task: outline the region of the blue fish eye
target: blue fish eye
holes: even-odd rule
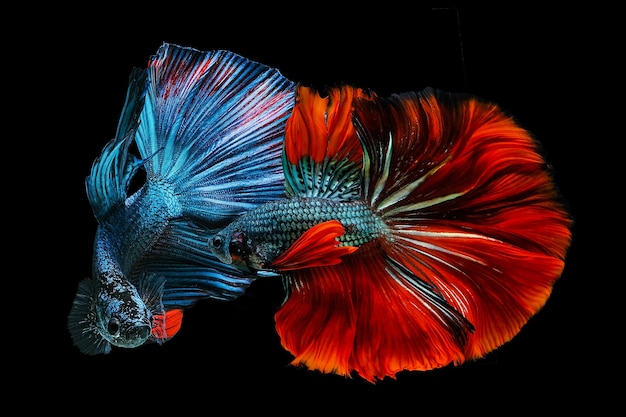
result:
[[[120,330],[120,323],[118,319],[116,318],[111,318],[108,323],[107,327],[107,331],[108,331],[110,335],[114,335],[114,336],[118,334]]]
[[[214,248],[218,249],[222,247],[223,243],[223,240],[221,236],[215,236],[212,240],[212,244]]]

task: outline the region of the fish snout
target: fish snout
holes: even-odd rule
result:
[[[150,325],[142,324],[128,328],[125,333],[123,338],[126,342],[127,347],[136,347],[141,345],[146,342],[150,335],[151,335],[152,329]]]

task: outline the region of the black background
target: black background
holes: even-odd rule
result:
[[[203,414],[216,414],[219,409],[300,414],[321,410],[403,412],[415,415],[427,412],[470,411],[499,414],[525,410],[555,410],[586,406],[605,407],[613,397],[611,386],[603,387],[606,376],[617,372],[610,353],[613,340],[597,302],[613,289],[604,282],[608,276],[601,271],[600,253],[585,209],[605,185],[595,183],[588,172],[604,146],[603,124],[594,122],[606,79],[596,71],[607,53],[602,26],[595,13],[570,8],[488,7],[398,8],[391,13],[359,6],[353,13],[339,14],[325,6],[311,4],[292,11],[267,5],[251,11],[244,5],[199,11],[181,4],[146,14],[95,8],[75,19],[68,17],[71,10],[53,10],[62,18],[48,22],[52,27],[40,33],[41,45],[28,45],[26,53],[48,69],[30,81],[47,86],[45,95],[37,94],[37,111],[47,116],[37,153],[53,166],[34,171],[38,177],[33,222],[51,260],[43,265],[43,293],[46,304],[38,304],[32,317],[23,330],[38,341],[13,345],[29,355],[16,378],[18,389],[30,390],[37,381],[57,392],[47,403],[51,409],[78,409],[78,397],[88,402],[87,410],[119,411],[123,404],[133,404],[149,412],[197,410]],[[90,274],[95,222],[84,191],[84,180],[104,144],[114,135],[132,67],[143,67],[164,41],[203,50],[226,49],[276,68],[292,80],[320,86],[343,82],[374,90],[380,95],[432,87],[469,93],[498,102],[539,138],[575,220],[574,237],[564,272],[545,308],[509,343],[479,362],[427,372],[404,372],[374,385],[362,380],[325,375],[288,366],[292,356],[281,347],[272,317],[283,296],[279,282],[257,282],[246,296],[229,303],[206,300],[187,311],[180,334],[162,346],[148,345],[134,350],[115,349],[107,356],[86,357],[73,347],[65,323],[79,281]],[[21,152],[34,152],[24,141]],[[53,212],[54,222],[41,220]]]

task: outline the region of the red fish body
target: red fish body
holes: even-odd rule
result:
[[[534,137],[496,105],[470,96],[446,93],[431,89],[384,98],[345,86],[329,90],[326,98],[311,89],[299,87],[297,101],[286,127],[283,155],[287,199],[264,204],[244,214],[209,240],[209,247],[221,261],[247,270],[273,270],[282,274],[289,293],[274,317],[283,346],[295,356],[293,363],[324,372],[348,376],[355,373],[372,382],[408,370],[427,370],[479,358],[513,338],[530,318],[543,307],[563,269],[571,237],[571,221]]]

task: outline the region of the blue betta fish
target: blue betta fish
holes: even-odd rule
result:
[[[294,355],[292,364],[327,373],[351,376],[356,373],[371,383],[406,370],[424,371],[483,357],[514,337],[526,322],[542,308],[561,274],[571,238],[571,220],[535,138],[497,105],[471,96],[428,89],[384,97],[349,86],[333,87],[324,95],[300,85],[294,110],[286,125],[283,159],[287,199],[269,201],[243,214],[209,240],[208,246],[222,262],[248,272],[273,271],[282,275],[288,293],[275,315],[276,327],[283,346]]]
[[[256,277],[219,262],[205,245],[210,235],[241,214],[262,203],[284,197],[281,151],[285,122],[294,104],[295,86],[277,70],[224,50],[206,52],[166,43],[150,58],[147,69],[134,69],[130,76],[128,92],[115,138],[108,143],[94,163],[86,182],[87,196],[98,224],[94,245],[92,276],[81,281],[68,317],[68,326],[73,342],[81,352],[91,355],[110,353],[111,346],[134,348],[149,342],[165,342],[180,330],[184,310],[203,298],[227,300],[240,296]],[[145,182],[132,193],[134,182],[143,177]]]

